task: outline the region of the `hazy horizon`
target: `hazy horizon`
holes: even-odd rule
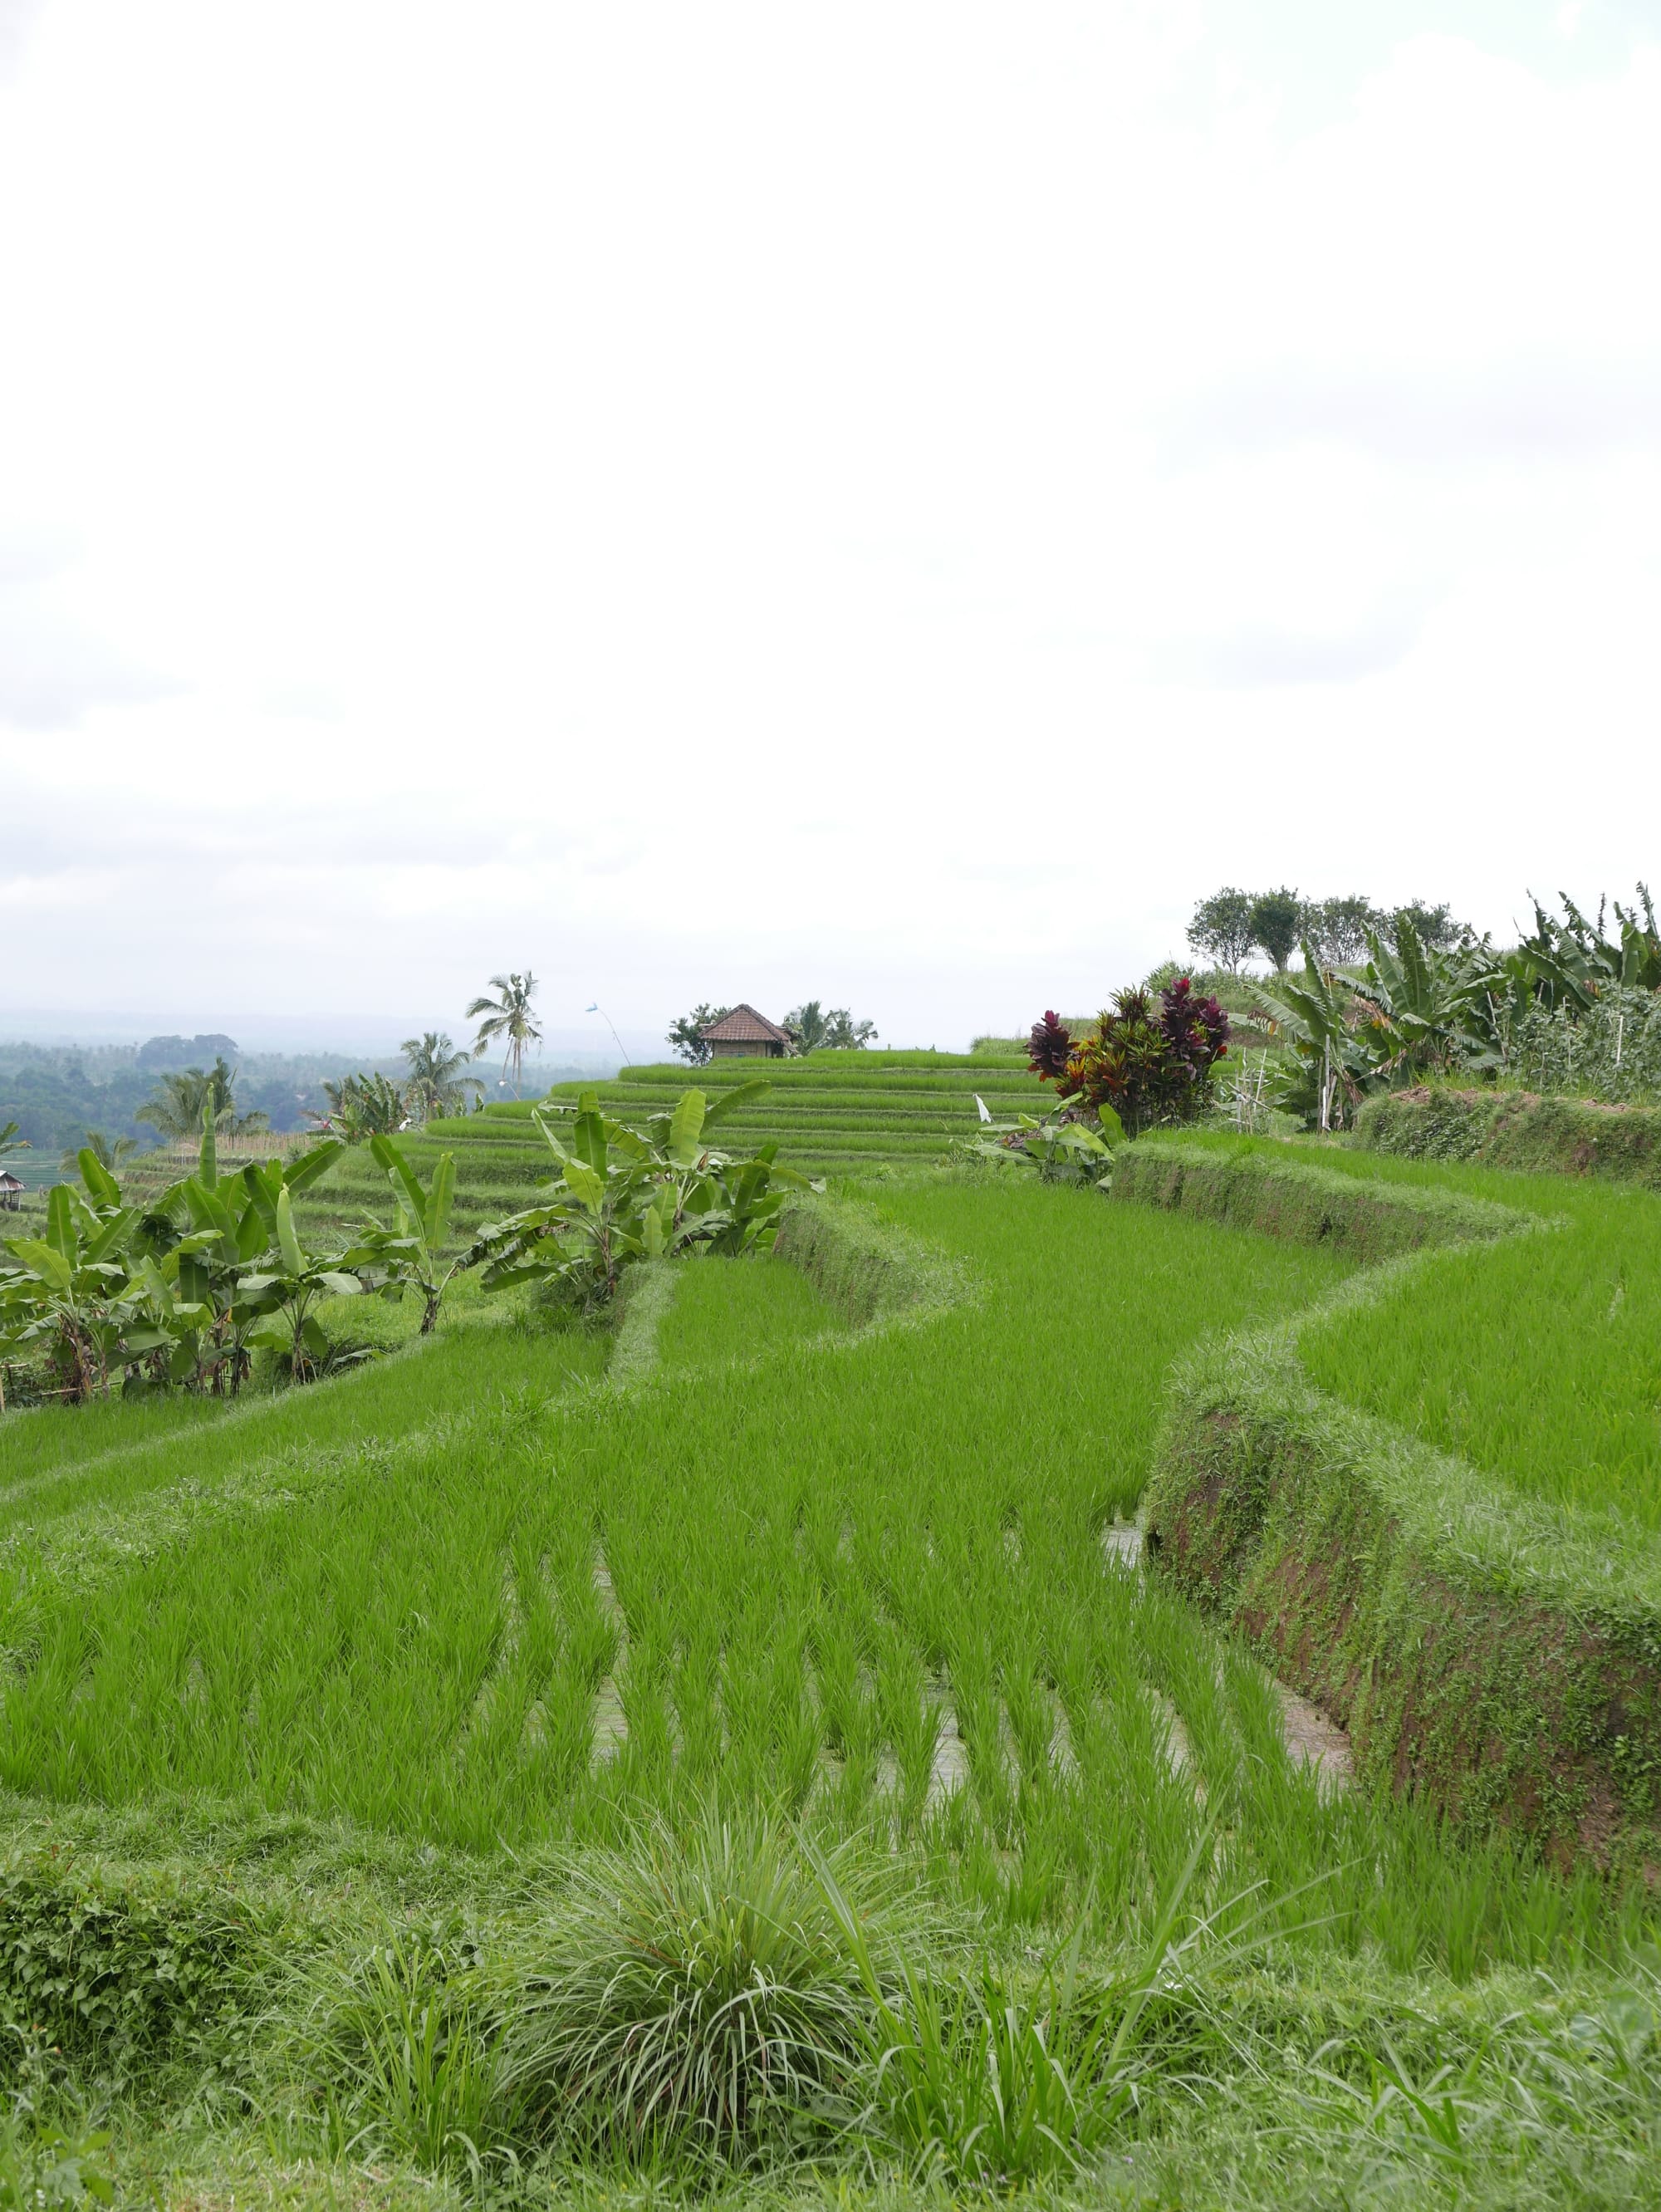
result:
[[[1512,934],[1532,893],[1626,896],[1650,869],[1661,772],[1661,298],[1646,277],[1661,189],[1661,27],[1648,0],[1167,0],[1012,11],[981,4],[559,11],[502,0],[465,11],[304,0],[275,13],[192,0],[0,0],[0,791],[7,811],[0,897],[9,990],[70,1023],[386,1036],[447,1026],[493,971],[534,969],[550,1031],[579,1034],[593,1000],[633,1040],[700,1000],[847,1004],[892,1043],[947,1043],[1103,997],[1182,947],[1193,902],[1224,883],[1447,902],[1479,929]]]

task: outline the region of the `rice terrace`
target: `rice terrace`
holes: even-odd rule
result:
[[[4,2201],[916,2201],[1026,2191],[1072,2204],[1648,2204],[1661,2191],[1661,942],[1646,902],[1611,936],[1572,908],[1506,952],[1404,909],[1334,951],[1307,908],[1298,953],[1268,971],[1160,972],[1086,1021],[1056,1013],[967,1054],[886,1051],[813,1005],[779,1024],[698,1008],[669,1062],[487,1105],[446,1037],[410,1041],[409,1073],[336,1083],[311,1131],[278,1143],[237,1113],[232,1069],[167,1078],[168,1142],[122,1156],[92,1140],[5,1224],[0,1989],[16,2084],[0,2151]],[[523,1079],[535,979],[514,975],[472,1010]]]

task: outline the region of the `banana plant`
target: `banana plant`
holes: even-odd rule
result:
[[[264,1285],[250,1290],[248,1281],[271,1243],[271,1223],[240,1174],[222,1184],[218,1173],[217,1129],[210,1103],[204,1106],[197,1170],[161,1193],[153,1203],[152,1222],[189,1224],[182,1235],[169,1228],[169,1248],[159,1261],[159,1273],[173,1289],[180,1309],[197,1308],[203,1316],[188,1348],[173,1361],[172,1379],[219,1394],[237,1395],[250,1370],[255,1330],[270,1319],[274,1306]],[[272,1163],[261,1187],[302,1189],[325,1170],[342,1148],[337,1145],[315,1147],[293,1164]]]
[[[556,1127],[554,1110],[534,1117],[556,1164],[543,1200],[512,1216],[482,1229],[464,1264],[482,1266],[487,1291],[539,1280],[584,1307],[603,1305],[615,1297],[623,1270],[631,1261],[670,1255],[700,1247],[724,1255],[771,1248],[788,1192],[824,1187],[778,1164],[774,1145],[763,1146],[752,1158],[738,1164],[706,1144],[709,1129],[767,1085],[740,1085],[711,1108],[700,1092],[688,1090],[670,1110],[634,1128],[603,1115],[596,1091],[580,1093],[566,1134]]]
[[[1013,1162],[1032,1165],[1044,1181],[1088,1184],[1105,1192],[1112,1188],[1113,1146],[1125,1142],[1124,1127],[1115,1109],[1105,1101],[1098,1109],[1099,1127],[1060,1114],[1040,1117],[1021,1113],[1014,1123],[996,1124],[961,1148],[961,1153],[1003,1165]]]
[[[279,1160],[245,1166],[239,1179],[263,1237],[263,1247],[239,1275],[235,1303],[253,1317],[246,1342],[270,1349],[288,1361],[290,1376],[297,1382],[313,1379],[330,1357],[330,1347],[315,1311],[325,1297],[356,1297],[369,1289],[391,1286],[386,1260],[371,1241],[324,1256],[308,1252],[300,1239],[294,1216],[293,1197],[322,1176],[344,1146],[337,1140],[324,1140],[291,1164]]]
[[[1638,884],[1640,910],[1630,909],[1614,901],[1612,908],[1620,928],[1618,942],[1605,936],[1607,906],[1601,901],[1595,922],[1565,894],[1561,896],[1566,919],[1559,921],[1534,900],[1537,931],[1521,947],[1531,962],[1538,995],[1549,1010],[1566,1006],[1577,1014],[1588,1012],[1597,1000],[1612,988],[1661,989],[1661,930],[1648,887]]]
[[[1284,973],[1260,990],[1271,1034],[1291,1054],[1290,1061],[1278,1085],[1276,1103],[1306,1115],[1325,1131],[1343,1120],[1375,1078],[1374,1067],[1349,1018],[1355,986],[1345,976],[1321,968],[1307,940],[1302,945],[1306,971],[1300,980]]]
[[[466,1265],[466,1255],[458,1255],[446,1267],[441,1255],[448,1238],[455,1182],[455,1158],[448,1151],[441,1155],[425,1190],[413,1167],[389,1137],[378,1133],[370,1138],[371,1153],[391,1185],[396,1207],[394,1224],[390,1237],[375,1226],[365,1237],[421,1294],[424,1303],[421,1334],[431,1334],[436,1325],[443,1297],[452,1278]]]
[[[1426,946],[1408,916],[1397,916],[1393,945],[1370,931],[1367,937],[1370,957],[1355,986],[1356,1001],[1371,1047],[1373,1069],[1386,1079],[1446,1073],[1457,1067],[1475,1071],[1499,1066],[1499,1054],[1482,1033],[1482,994],[1484,969],[1492,961],[1485,948],[1458,949],[1446,953]]]
[[[65,1397],[76,1403],[99,1390],[107,1392],[112,1366],[123,1366],[130,1354],[123,1335],[135,1307],[131,1249],[141,1217],[137,1209],[122,1206],[118,1185],[89,1150],[79,1156],[86,1191],[84,1197],[61,1182],[48,1194],[45,1236],[5,1240],[10,1260],[4,1284],[5,1335],[9,1346],[22,1350],[48,1340],[53,1347]]]

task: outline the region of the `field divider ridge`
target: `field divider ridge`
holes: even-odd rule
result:
[[[1141,1513],[1149,1566],[1205,1610],[1225,1620],[1279,1680],[1346,1730],[1360,1783],[1427,1799],[1464,1827],[1499,1825],[1530,1835],[1560,1864],[1579,1856],[1661,1880],[1661,1540],[1616,1516],[1532,1498],[1389,1421],[1346,1405],[1316,1386],[1299,1358],[1299,1333],[1312,1321],[1387,1296],[1451,1245],[1562,1231],[1562,1224],[1452,1192],[1367,1183],[1300,1163],[1144,1139],[1116,1163],[1112,1196],[1349,1250],[1367,1265],[1301,1316],[1202,1342],[1171,1376],[1167,1414]]]
[[[826,1346],[856,1343],[871,1329],[915,1325],[977,1297],[979,1286],[967,1267],[882,1218],[874,1206],[861,1200],[816,1195],[794,1200],[781,1215],[774,1256],[801,1269],[852,1327],[850,1337],[821,1339]]]

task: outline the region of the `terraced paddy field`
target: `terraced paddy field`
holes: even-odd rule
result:
[[[1003,1052],[961,1054],[866,1051],[821,1052],[796,1061],[730,1060],[693,1070],[670,1065],[626,1069],[615,1083],[599,1087],[603,1105],[620,1119],[663,1109],[692,1083],[713,1099],[743,1081],[766,1080],[768,1092],[722,1123],[723,1143],[737,1151],[776,1139],[782,1158],[809,1174],[857,1175],[876,1166],[937,1162],[954,1139],[973,1136],[981,1125],[977,1096],[998,1121],[1042,1110],[1051,1094],[1027,1071],[1025,1055]],[[574,1100],[580,1086],[567,1084],[549,1095]],[[509,1108],[505,1115],[528,1115],[530,1109]]]
[[[998,1121],[1043,1109],[1047,1094],[1017,1054],[961,1054],[824,1052],[795,1061],[734,1060],[695,1070],[675,1064],[629,1068],[612,1084],[556,1085],[547,1097],[573,1104],[584,1089],[597,1088],[606,1111],[623,1120],[662,1111],[693,1085],[713,1100],[740,1085],[763,1079],[769,1090],[721,1124],[722,1148],[742,1154],[771,1139],[788,1164],[815,1176],[846,1177],[938,1162],[955,1139],[972,1136],[982,1127],[977,1097]],[[551,1161],[532,1118],[538,1100],[490,1105],[488,1109],[406,1132],[401,1140],[407,1156],[424,1178],[444,1151],[453,1152],[458,1164],[452,1247],[460,1249],[485,1223],[530,1203]],[[385,1213],[386,1185],[365,1146],[349,1150],[300,1206],[298,1218],[314,1231],[351,1228],[367,1210]],[[141,1196],[189,1170],[188,1156],[172,1150],[142,1157],[124,1171],[132,1191]]]
[[[1234,1629],[1275,1670],[1350,1728],[1358,1768],[1380,1785],[1423,1792],[1468,1827],[1494,1820],[1529,1832],[1559,1863],[1584,1854],[1661,1882],[1661,1545],[1655,1501],[1656,1366],[1646,1330],[1661,1257],[1655,1197],[1638,1188],[1424,1166],[1354,1152],[1196,1138],[1134,1147],[1114,1186],[1200,1217],[1275,1224],[1277,1233],[1373,1263],[1320,1306],[1214,1345],[1203,1371],[1176,1378],[1171,1417],[1143,1510],[1163,1577]],[[1622,1328],[1628,1298],[1638,1319],[1635,1339]]]
[[[70,2133],[107,2113],[123,2184],[154,2202],[724,2195],[890,2203],[1037,2183],[1051,2202],[1179,2204],[1655,2202],[1661,2071],[1654,1899],[1640,1870],[1621,1877],[1368,1782],[1339,1790],[1306,1762],[1255,1647],[1160,1568],[1133,1569],[1125,1526],[1166,1445],[1167,1377],[1203,1389],[1221,1342],[1281,1328],[1361,1283],[1369,1251],[1019,1181],[924,1172],[799,1209],[773,1261],[690,1261],[642,1277],[615,1339],[549,1326],[512,1302],[458,1301],[434,1337],[335,1382],[238,1407],[25,1413],[0,1421],[1,1771],[9,1855],[0,1873],[0,1998]],[[57,2156],[26,2114],[13,2163]]]
[[[1299,1329],[1301,1363],[1325,1390],[1470,1462],[1524,1497],[1614,1516],[1643,1531],[1661,1531],[1661,1194],[1639,1185],[1403,1158],[1343,1146],[1185,1134],[1181,1142],[1191,1153],[1223,1162],[1301,1161],[1374,1190],[1448,1194],[1511,1213],[1530,1234],[1454,1242],[1404,1273],[1387,1278],[1363,1301],[1344,1303]]]

